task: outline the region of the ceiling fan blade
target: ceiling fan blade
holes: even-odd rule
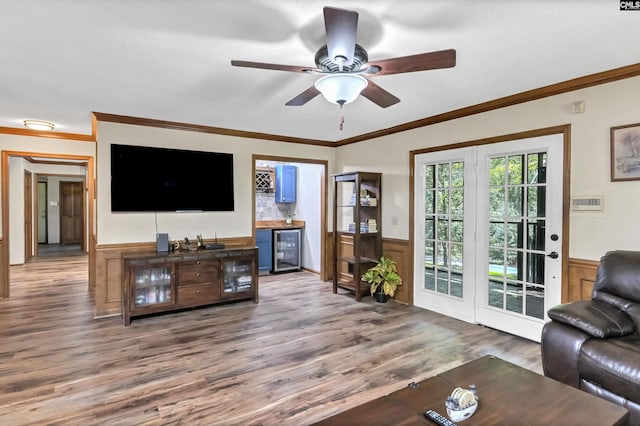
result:
[[[284,71],[306,73],[322,73],[322,70],[315,68],[298,66],[284,65],[268,63],[254,62],[248,61],[232,60],[231,63],[232,66],[246,67],[251,68],[266,69]]]
[[[400,102],[400,99],[395,96],[376,84],[369,80],[366,88],[361,92],[361,95],[383,108],[386,108]]]
[[[320,92],[314,87],[316,86],[312,86],[286,103],[287,106],[301,106],[305,104],[309,101],[316,97]]]
[[[340,60],[342,60],[344,65],[351,65],[353,61],[355,48],[357,31],[358,13],[354,11],[347,10],[329,7],[324,7],[324,12],[325,28],[329,58],[340,65]]]
[[[369,62],[370,74],[381,75],[386,75],[412,72],[453,67],[456,65],[456,51],[452,49],[432,52],[401,57],[392,58],[384,60]]]

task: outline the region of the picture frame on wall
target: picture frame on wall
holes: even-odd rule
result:
[[[640,123],[621,126],[611,127],[610,131],[611,145],[611,181],[623,181],[640,180]]]

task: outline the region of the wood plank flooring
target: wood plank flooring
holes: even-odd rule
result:
[[[94,320],[92,302],[87,292],[87,257],[39,258],[27,264],[11,267],[11,299],[0,300],[0,424],[13,425],[273,425],[305,425],[319,420],[481,356],[489,353],[539,373],[541,369],[539,344],[392,301],[379,305],[366,296],[360,304],[350,296],[332,294],[330,283],[321,282],[316,275],[306,272],[260,277],[260,304],[249,301],[135,320],[130,327],[124,327],[120,317]]]

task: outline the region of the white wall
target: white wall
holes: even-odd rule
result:
[[[610,182],[610,127],[640,122],[640,77],[629,79],[572,92],[492,111],[338,148],[336,166],[339,171],[361,170],[382,172],[382,225],[384,238],[409,239],[409,152],[413,150],[474,140],[567,124],[571,124],[571,195],[584,195],[601,194],[605,196],[605,211],[600,213],[572,213],[570,217],[570,257],[598,260],[605,251],[615,249],[639,249],[640,229],[637,225],[637,213],[640,209],[640,181]],[[586,104],[585,114],[571,114],[571,103],[583,100]],[[398,219],[397,225],[393,225],[394,216]]]
[[[165,213],[157,213],[158,232],[168,232],[170,240],[181,239],[187,236],[191,238],[200,233],[205,239],[213,237],[215,233],[221,238],[250,236],[254,225],[252,221],[252,197],[254,181],[252,155],[257,154],[325,160],[333,164],[336,150],[327,147],[241,138],[212,134],[111,123],[100,122],[98,126],[97,167],[97,244],[107,244],[155,241],[156,227],[156,216],[152,213],[111,213],[110,208],[110,143],[222,152],[234,154],[234,172],[235,210],[231,212]]]

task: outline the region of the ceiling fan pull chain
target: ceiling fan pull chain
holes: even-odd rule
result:
[[[342,131],[344,127],[344,116],[341,116],[339,127],[339,130]]]

